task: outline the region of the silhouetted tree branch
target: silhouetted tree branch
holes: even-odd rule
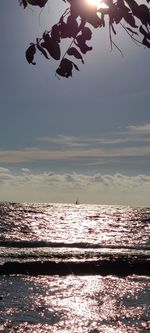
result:
[[[111,49],[114,46],[122,53],[119,47],[113,42],[113,33],[115,36],[117,32],[116,30],[118,25],[122,25],[121,26],[134,42],[142,45],[147,48],[150,48],[150,10],[149,6],[150,0],[145,0],[145,4],[141,3],[143,1],[127,0],[101,0],[102,6],[90,6],[86,0],[63,0],[68,6],[57,23],[52,26],[50,30],[44,32],[41,38],[37,38],[35,43],[31,43],[29,47],[26,51],[26,58],[29,64],[35,65],[35,55],[38,50],[48,61],[51,57],[59,62],[59,66],[56,70],[56,75],[62,76],[67,78],[73,75],[72,74],[73,70],[80,70],[74,61],[79,60],[84,63],[83,55],[92,50],[92,45],[88,46],[88,41],[92,39],[92,32],[91,28],[96,29],[104,28],[109,24],[109,36],[111,45]],[[24,10],[28,6],[38,6],[41,8],[45,6],[48,0],[18,0],[20,5],[24,7]],[[61,44],[65,38],[71,39],[71,41],[68,48],[63,56],[61,54]]]

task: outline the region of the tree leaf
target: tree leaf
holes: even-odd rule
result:
[[[57,41],[52,38],[48,36],[49,37],[45,40],[47,41],[42,42],[41,45],[41,46],[47,50],[51,57],[55,59],[55,60],[59,60],[60,58],[61,53],[60,51],[60,47]]]
[[[67,24],[62,20],[61,19],[59,26],[60,36],[62,39],[65,38],[70,38],[70,32],[68,30]]]
[[[85,40],[90,40],[92,36],[92,30],[91,32],[90,28],[86,27],[83,27],[82,31],[82,35]]]
[[[141,33],[142,34],[146,37],[145,38],[150,40],[150,33],[148,33],[141,25],[139,29],[139,30]]]
[[[139,13],[138,17],[145,26],[147,26],[147,24],[150,24],[150,14],[149,10],[146,5],[142,4],[140,5],[139,6],[139,11],[138,15]]]
[[[77,65],[73,62],[72,63],[73,65],[78,72],[79,70],[79,69]]]
[[[88,52],[87,51],[93,50],[92,49],[92,47],[89,47],[85,42],[85,40],[82,35],[78,35],[80,36],[77,36],[75,43],[75,45],[79,47],[81,52],[84,54]]]
[[[70,15],[67,20],[67,27],[69,35],[69,37],[75,37],[78,31],[78,24],[75,17],[72,15]]]
[[[46,59],[50,59],[49,58],[46,51],[43,49],[45,48],[43,48],[38,44],[36,45],[38,50],[44,55]]]
[[[49,42],[49,38],[50,38],[49,34],[46,30],[43,34],[43,39],[45,42]]]
[[[125,21],[131,26],[135,28],[137,28],[137,25],[135,24],[135,20],[134,16],[130,13],[125,13],[124,16]]]
[[[96,14],[98,13],[93,13],[87,17],[87,22],[89,23],[95,28],[101,27],[104,23],[104,18],[103,20]]]
[[[145,5],[144,4],[138,5],[135,0],[126,0],[126,1],[131,9],[133,15],[137,17],[137,18],[141,20],[142,24],[144,24],[146,27],[148,23],[149,25],[150,23],[150,13],[148,7]]]
[[[27,2],[31,5],[35,6],[39,6],[41,8],[45,6],[45,4],[49,1],[47,0],[27,0]]]
[[[35,44],[31,44],[27,50],[26,51],[26,58],[29,64],[32,63],[34,65],[37,63],[35,62],[34,61],[34,56],[36,52],[36,49]]]
[[[60,25],[56,24],[52,26],[51,35],[52,39],[57,40],[55,41],[59,43],[60,41],[60,31],[59,26]]]
[[[150,48],[150,41],[149,43],[145,37],[144,38],[142,42],[143,44],[144,45],[148,48]]]
[[[132,29],[128,27],[126,27],[127,30],[133,34],[138,35],[138,33]]]
[[[67,54],[71,56],[73,56],[78,59],[81,59],[82,63],[84,63],[82,56],[76,48],[72,47],[68,49]]]
[[[23,5],[24,9],[27,7],[27,1],[25,0],[19,0],[19,4],[22,5]]]
[[[63,58],[61,62],[60,63],[59,67],[57,68],[56,73],[61,76],[68,78],[70,76],[72,76],[73,63],[68,59],[67,58]]]

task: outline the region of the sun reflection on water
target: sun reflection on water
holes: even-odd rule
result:
[[[0,320],[0,332],[4,332],[19,333],[23,332],[30,333],[47,333],[51,332],[56,333],[62,332],[69,333],[147,333],[150,326],[149,315],[150,317],[150,279],[145,277],[129,277],[125,279],[109,276],[103,278],[99,276],[70,276],[64,277],[55,276],[51,277],[46,276],[36,277],[23,277],[16,276],[1,278],[0,289],[0,293],[2,297],[0,304],[1,319]]]
[[[31,242],[36,241],[75,243],[99,244],[104,246],[113,245],[131,245],[148,244],[149,238],[150,224],[146,222],[149,217],[149,211],[138,209],[133,209],[129,207],[97,206],[93,207],[86,205],[81,205],[77,207],[74,205],[65,206],[60,204],[50,205],[31,204],[33,205],[22,206],[18,206],[13,209],[10,206],[8,212],[6,209],[6,215],[2,220],[6,220],[1,231],[2,239],[11,240],[26,240]]]

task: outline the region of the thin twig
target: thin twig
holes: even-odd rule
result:
[[[134,35],[130,34],[130,33],[125,26],[121,23],[120,22],[121,27],[125,30],[128,35],[129,35],[133,42],[136,42],[134,43],[138,46],[142,45],[143,47],[143,43],[139,41],[139,40],[132,36]]]
[[[115,43],[112,38],[111,31],[111,24],[109,21],[109,36],[111,48],[111,52],[113,48],[113,44],[115,46],[118,51],[119,51],[123,58],[124,56],[121,50]]]
[[[123,57],[124,57],[123,53],[120,48],[116,45],[114,41],[112,41],[112,43],[120,53],[122,56]]]
[[[112,52],[112,42],[111,29],[111,23],[109,21],[109,36],[110,42],[111,50]]]

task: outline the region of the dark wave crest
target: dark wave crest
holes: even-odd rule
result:
[[[101,249],[105,248],[112,249],[128,249],[143,250],[148,251],[150,250],[150,246],[144,245],[136,245],[134,244],[133,246],[129,245],[111,245],[107,244],[107,246],[96,243],[97,244],[82,242],[69,242],[71,243],[65,242],[59,242],[39,241],[16,241],[6,240],[0,242],[0,247],[8,247],[13,248],[11,247],[18,248],[38,248],[42,247],[61,248],[78,248],[85,249],[83,248],[94,249]]]
[[[90,261],[57,261],[59,262],[53,261],[41,261],[29,262],[31,261],[21,262],[21,263],[17,261],[13,262],[8,262],[0,265],[0,275],[16,274],[39,275],[66,275],[70,274],[81,275],[94,275],[94,274],[103,276],[108,275],[114,275],[122,277],[135,274],[140,275],[145,275],[150,276],[150,260],[136,260],[123,257],[119,258],[110,261],[109,259]]]

